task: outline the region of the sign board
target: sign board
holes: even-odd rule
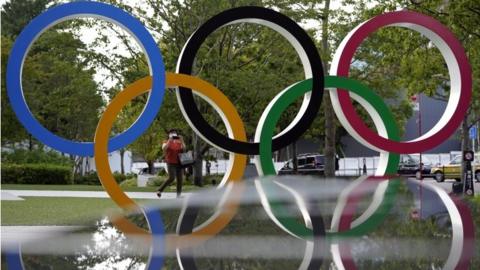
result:
[[[474,127],[471,127],[469,131],[469,135],[470,139],[475,139],[477,138],[477,134],[478,130],[476,126],[472,126]]]
[[[464,151],[463,156],[464,161],[466,161],[470,162],[474,161],[474,152],[472,151]]]
[[[474,191],[473,177],[473,173],[472,173],[471,169],[465,172],[465,191],[464,191],[466,195],[473,196],[474,196],[475,192]]]
[[[472,151],[464,151],[463,154],[463,159],[465,163],[464,182],[465,183],[464,190],[465,194],[470,196],[474,196],[474,190],[473,177],[472,166],[471,164],[474,159],[474,152]]]

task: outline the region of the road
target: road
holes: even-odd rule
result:
[[[426,178],[422,181],[425,183],[435,184],[436,185],[441,187],[449,193],[452,191],[452,184],[456,182],[456,181],[452,179],[448,179],[443,182],[439,183],[434,180],[435,179],[430,178]],[[478,182],[474,181],[474,190],[476,195],[480,194],[480,182]]]
[[[446,208],[436,193],[431,190],[427,188],[420,188],[420,186],[414,183],[408,183],[408,188],[414,195],[416,203],[416,207],[421,211],[421,215],[424,219],[434,215],[448,212]],[[424,185],[434,185],[442,188],[448,193],[452,193],[452,184],[456,182],[455,180],[446,180],[440,183],[431,178],[426,178],[422,181]],[[476,195],[480,194],[480,183],[474,182],[474,190]],[[419,181],[414,178],[410,178],[410,180]]]

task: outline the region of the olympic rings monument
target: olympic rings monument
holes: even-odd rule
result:
[[[46,145],[61,152],[82,156],[94,156],[98,175],[106,192],[117,205],[126,210],[135,209],[144,213],[150,230],[142,229],[122,216],[112,222],[124,234],[141,235],[152,244],[147,269],[161,269],[164,262],[160,251],[175,250],[181,269],[197,269],[195,262],[183,248],[198,245],[222,231],[234,217],[244,191],[243,178],[247,155],[254,155],[259,176],[254,182],[265,210],[272,221],[288,234],[306,241],[306,253],[298,269],[318,269],[322,263],[321,252],[330,252],[338,269],[357,269],[349,248],[332,242],[329,248],[320,239],[331,241],[351,236],[361,236],[375,229],[385,218],[385,214],[392,206],[398,187],[395,177],[400,154],[417,153],[431,149],[449,138],[459,126],[465,114],[472,95],[472,79],[471,68],[462,45],[449,29],[431,17],[413,11],[395,11],[376,16],[354,27],[337,48],[329,72],[325,72],[322,60],[310,36],[292,19],[271,9],[249,6],[230,9],[211,17],[190,36],[179,56],[175,72],[166,72],[160,49],[149,32],[138,19],[121,9],[112,5],[96,2],[78,1],[59,5],[49,9],[32,20],[16,39],[7,64],[7,91],[9,100],[18,119],[30,134]],[[95,17],[114,23],[129,32],[141,46],[148,60],[150,75],[129,85],[110,102],[99,121],[93,142],[75,142],[57,136],[41,125],[35,118],[26,103],[22,87],[22,70],[28,50],[42,32],[63,21],[79,17]],[[223,198],[215,208],[215,214],[200,225],[194,226],[199,209],[185,205],[178,221],[177,234],[166,234],[160,213],[139,205],[122,190],[113,178],[108,161],[108,153],[127,146],[146,131],[160,110],[166,86],[176,87],[177,100],[183,116],[195,133],[213,146],[229,153],[230,161],[228,169],[218,188]],[[410,141],[401,142],[394,118],[382,99],[361,82],[349,78],[350,64],[357,49],[367,36],[378,29],[390,26],[403,27],[419,33],[428,38],[440,51],[448,67],[451,88],[447,107],[437,124],[422,136]],[[208,82],[191,75],[196,54],[207,37],[221,27],[238,23],[253,23],[268,27],[278,32],[295,48],[303,66],[305,79],[280,90],[264,110],[257,127],[254,142],[248,142],[244,125],[234,105],[221,91]],[[321,215],[293,189],[275,181],[276,172],[272,160],[272,152],[287,146],[300,137],[311,125],[320,108],[324,91],[329,91],[335,113],[341,124],[353,138],[365,146],[379,152],[380,161],[374,176],[358,178],[340,194],[330,229],[326,229]],[[452,224],[452,245],[443,269],[468,269],[473,253],[474,228],[470,211],[458,198],[452,197],[437,187],[432,187],[447,208]],[[111,138],[109,136],[113,123],[120,111],[130,100],[143,93],[148,93],[148,100],[143,111],[135,123],[122,133]],[[207,101],[221,117],[229,135],[225,137],[205,120],[195,104],[194,94]],[[374,185],[376,189],[374,198],[365,212],[356,217],[351,213],[356,204],[352,198],[353,191],[365,185]],[[298,98],[304,98],[299,112],[287,128],[274,136],[274,128],[282,112]],[[302,214],[303,222],[286,215],[287,207],[274,197],[282,188],[293,195]],[[378,133],[367,127],[352,105],[352,98],[364,108],[373,120]],[[8,268],[23,269],[20,251],[7,254]]]

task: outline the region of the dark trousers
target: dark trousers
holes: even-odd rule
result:
[[[176,180],[177,188],[177,197],[181,194],[183,178],[183,170],[180,164],[167,164],[168,179],[162,184],[158,190],[161,192],[169,185],[175,180]]]

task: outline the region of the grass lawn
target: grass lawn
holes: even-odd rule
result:
[[[59,197],[25,197],[23,201],[1,201],[1,226],[10,225],[93,225],[92,221],[100,219],[105,213],[120,213],[121,209],[110,199],[102,198],[81,198]],[[153,200],[135,200],[141,204],[145,204]]]
[[[104,190],[102,186],[92,185],[38,185],[16,184],[2,184],[0,189],[6,190],[10,189],[11,190],[62,190],[85,191],[102,191]],[[152,186],[148,187],[131,187],[121,188],[125,191],[140,192],[152,192],[156,191],[159,187]],[[184,185],[182,191],[190,191],[200,189],[196,186],[190,185]],[[165,192],[176,192],[175,183],[166,188]]]
[[[105,198],[82,198],[60,197],[23,197],[24,201],[1,201],[1,226],[22,225],[87,225],[100,218],[105,214],[114,211],[120,211],[120,209],[111,199]],[[10,184],[3,184],[0,189],[5,190],[62,190],[85,191],[103,191],[103,186],[87,185],[32,185]],[[123,189],[124,191],[147,192],[155,192],[158,187],[128,187]],[[182,191],[191,191],[198,190],[198,187],[190,185],[185,185]],[[176,192],[175,183],[166,189],[165,192]],[[140,203],[147,203],[153,200],[148,200],[134,199]]]

